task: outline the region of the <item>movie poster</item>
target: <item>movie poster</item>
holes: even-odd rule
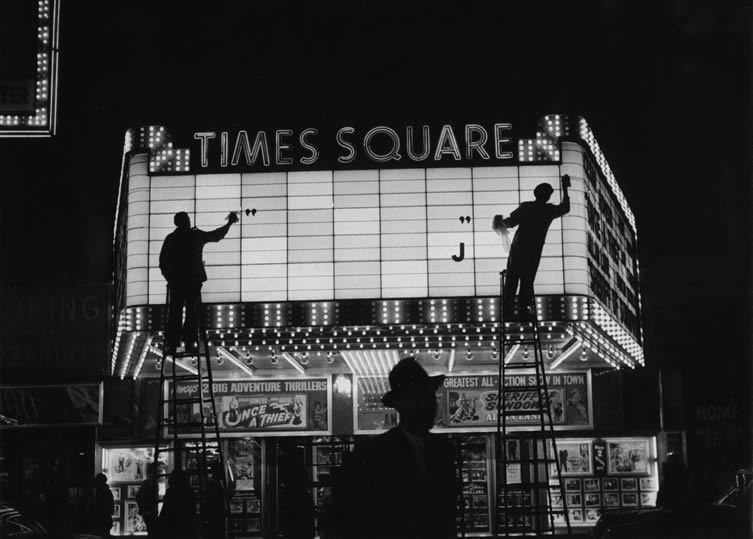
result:
[[[558,440],[556,443],[556,452],[554,446],[550,449],[558,461],[562,476],[571,475],[592,474],[592,462],[591,441],[574,441]],[[556,475],[556,465],[552,465],[552,473]]]
[[[144,481],[146,474],[146,466],[151,460],[146,450],[140,449],[110,449],[106,451],[107,460],[105,472],[110,483]]]
[[[448,428],[487,427],[496,427],[497,419],[497,375],[471,375],[449,376],[445,378],[440,396],[442,403],[441,412],[436,426]],[[591,426],[591,417],[588,386],[589,382],[587,373],[546,374],[550,410],[553,424],[563,426]],[[538,425],[539,416],[536,412],[540,405],[537,392],[533,390],[523,391],[507,391],[504,406],[506,410],[519,411],[519,415],[507,416],[506,421],[508,426]],[[535,385],[535,376],[527,374],[505,375],[505,387],[512,388]]]
[[[229,441],[228,450],[228,464],[230,468],[231,474],[235,482],[235,491],[252,492],[256,490],[255,482],[257,469],[259,466],[259,461],[261,454],[261,447],[258,441],[251,439],[236,439]]]
[[[145,524],[142,517],[139,513],[137,503],[129,501],[125,505],[125,523],[124,530],[126,534],[139,534],[147,532]]]
[[[649,454],[649,441],[646,439],[632,439],[628,440],[613,440],[607,442],[608,450],[608,470],[610,474],[649,474],[649,468],[648,464]]]
[[[222,396],[220,407],[220,425],[226,430],[272,429],[293,427],[302,428],[309,428],[307,410],[307,395],[303,394],[275,396],[271,395],[251,396]]]
[[[246,432],[273,432],[279,430],[292,430],[326,432],[330,430],[329,394],[331,390],[328,378],[287,380],[279,379],[252,381],[214,382],[213,390],[219,429],[225,432],[241,431]],[[178,398],[190,397],[198,394],[198,383],[188,382],[177,385]],[[203,388],[204,395],[208,396],[208,383]],[[193,414],[198,413],[198,404],[194,404]]]

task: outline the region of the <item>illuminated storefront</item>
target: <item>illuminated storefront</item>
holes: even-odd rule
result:
[[[536,282],[537,306],[543,337],[556,430],[562,438],[572,524],[591,525],[603,507],[649,505],[655,496],[657,475],[655,436],[618,431],[601,410],[612,405],[610,391],[600,388],[606,373],[643,366],[635,219],[585,119],[550,114],[540,120],[534,138],[516,138],[511,124],[424,125],[286,129],[271,131],[202,131],[181,137],[158,125],[127,132],[115,229],[117,328],[111,367],[115,376],[145,380],[159,377],[166,288],[158,267],[158,253],[178,211],[187,211],[194,225],[206,230],[221,226],[228,211],[240,211],[241,220],[221,242],[205,247],[204,319],[209,332],[220,427],[227,453],[246,460],[246,485],[253,494],[235,499],[234,528],[251,536],[279,529],[282,509],[267,510],[265,504],[283,504],[255,488],[277,474],[285,438],[304,440],[310,450],[305,460],[315,505],[327,497],[325,477],[353,436],[376,434],[396,424],[395,412],[380,405],[388,371],[405,355],[414,355],[430,373],[446,373],[436,430],[463,443],[467,530],[488,535],[495,520],[492,477],[494,414],[482,405],[496,394],[500,313],[499,274],[507,262],[490,222],[496,213],[508,215],[544,181],[556,188],[551,202],[559,203],[561,175],[571,175],[571,212],[551,224]],[[526,418],[523,398],[520,417],[511,421],[513,455],[526,453],[526,433],[537,428]],[[533,351],[520,345],[509,353],[532,362]],[[525,371],[504,383],[525,384]],[[297,411],[268,415],[269,409]]]

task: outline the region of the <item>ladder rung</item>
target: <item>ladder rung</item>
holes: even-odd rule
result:
[[[202,403],[211,403],[213,399],[201,397],[180,398],[178,399],[166,398],[160,397],[160,404],[171,404],[175,403],[177,405],[195,403],[193,404]]]
[[[524,369],[522,368],[534,369],[536,365],[534,360],[530,362],[511,362],[503,365],[503,369]]]
[[[498,508],[498,514],[511,513],[534,515],[544,515],[555,514],[544,506],[514,506],[510,507]],[[504,526],[504,523],[499,525]],[[532,537],[536,537],[535,535]]]
[[[171,354],[167,357],[178,358],[193,357],[197,358],[202,356],[202,354],[198,352],[179,352],[181,353]]]
[[[513,410],[507,410],[503,411],[503,415],[507,417],[511,417],[525,415],[539,415],[546,414],[546,409],[538,408],[530,409],[524,412]]]
[[[517,386],[503,387],[503,393],[508,392],[521,392],[540,391],[544,392],[543,385],[526,385],[524,386]]]
[[[178,399],[164,398],[160,398],[160,404],[169,404],[182,405],[194,403],[199,403],[203,400],[199,397],[192,397],[190,398],[182,398]]]
[[[160,378],[160,382],[169,381],[175,381],[194,380],[198,380],[206,377],[203,377],[198,374],[182,374],[173,376],[168,374]]]
[[[178,453],[182,452],[189,453],[195,453],[199,454],[206,450],[207,447],[209,447],[208,442],[206,447],[198,444],[194,446],[187,446],[169,447],[159,450],[158,453],[166,453],[173,452]]]
[[[509,494],[511,492],[516,493],[522,491],[537,489],[545,490],[549,490],[552,486],[547,482],[536,482],[516,483],[505,485],[500,485],[504,491],[506,489]],[[500,492],[500,496],[503,494]]]
[[[534,344],[539,342],[541,340],[534,336],[525,338],[520,336],[522,334],[516,335],[510,335],[508,334],[503,342],[504,347],[511,347],[517,344]]]
[[[178,429],[188,427],[199,427],[203,425],[202,421],[179,422],[163,420],[160,424],[160,428],[169,427],[174,427]]]
[[[514,461],[510,460],[505,461],[505,464],[520,464],[524,466],[531,466],[541,464],[556,464],[556,459],[542,458],[535,459],[529,459],[525,461],[521,461],[517,460]],[[502,465],[502,461],[500,459],[499,463],[500,467]],[[552,487],[556,487],[556,485],[551,485]]]

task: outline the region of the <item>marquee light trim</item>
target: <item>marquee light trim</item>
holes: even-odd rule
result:
[[[560,366],[563,362],[581,348],[582,344],[580,340],[573,338],[563,347],[560,356],[549,365],[549,370],[554,370]]]
[[[221,356],[225,358],[244,373],[250,376],[254,375],[256,370],[252,365],[247,365],[242,361],[235,356],[232,352],[228,350],[223,346],[216,347],[217,353]]]
[[[60,0],[38,0],[37,6],[37,62],[34,95],[34,115],[22,114],[0,114],[0,138],[12,138],[26,137],[33,138],[50,137],[56,134],[57,115],[59,32]]]

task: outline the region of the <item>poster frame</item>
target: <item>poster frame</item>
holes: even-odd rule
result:
[[[295,377],[295,376],[264,376],[263,381],[294,381],[327,380],[327,412],[328,430],[297,430],[275,429],[267,432],[247,430],[229,431],[220,429],[220,438],[275,437],[300,436],[332,436],[332,403],[333,397],[332,393],[334,380],[332,374],[316,375]],[[213,383],[253,381],[261,381],[262,377],[252,378],[245,377],[243,378],[214,378]],[[200,431],[190,433],[178,433],[178,439],[198,439],[202,437]],[[169,399],[170,385],[166,383],[163,392],[164,398]],[[165,426],[165,436],[172,437],[172,433],[169,433]]]
[[[587,459],[588,467],[588,471],[579,471],[573,472],[560,470],[561,477],[582,477],[585,479],[592,479],[593,472],[593,439],[589,438],[580,438],[576,439],[562,438],[557,438],[556,443],[558,451],[563,444],[572,444],[587,445],[588,449],[588,454]],[[551,470],[552,476],[556,476],[557,470],[556,462],[551,465]],[[550,442],[548,450],[553,452],[555,444]],[[553,454],[551,458],[558,458],[558,456]]]
[[[593,406],[593,389],[591,369],[571,371],[545,372],[545,375],[553,375],[582,374],[586,376],[587,407],[589,418],[589,423],[580,425],[553,425],[555,431],[588,431],[594,429]],[[353,374],[353,403],[352,410],[353,430],[354,434],[380,434],[390,429],[360,429],[358,423],[358,412],[359,380],[364,377]],[[431,432],[438,433],[495,433],[497,428],[495,424],[487,426],[463,427],[432,427]],[[466,376],[498,376],[498,372],[493,370],[485,370],[476,372],[461,372],[444,374],[446,378]],[[508,432],[531,432],[540,431],[540,425],[508,425]],[[514,375],[534,375],[536,371],[532,368],[516,370]],[[387,380],[387,373],[383,376]],[[439,374],[433,372],[429,375]]]
[[[651,441],[650,437],[640,438],[633,437],[629,438],[608,438],[604,440],[607,446],[607,474],[614,476],[652,476],[652,464],[655,459],[654,453],[652,453]],[[612,453],[611,446],[618,443],[630,443],[641,444],[645,454],[646,466],[645,471],[618,471],[613,468],[612,459]]]

